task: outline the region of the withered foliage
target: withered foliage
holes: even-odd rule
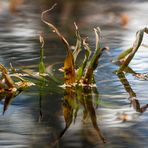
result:
[[[3,100],[4,98],[4,105],[3,114],[6,111],[8,106],[11,102],[13,98],[20,94],[20,92],[24,90],[24,89],[33,85],[35,84],[31,82],[27,80],[26,80],[18,75],[17,73],[15,74],[11,74],[7,68],[5,68],[1,63],[0,65],[0,100]],[[15,81],[12,79],[18,80],[20,81]]]
[[[49,26],[51,30],[55,33],[56,33],[59,38],[64,44],[66,48],[67,54],[67,55],[64,61],[64,65],[63,69],[64,73],[64,81],[65,85],[69,86],[78,85],[84,85],[91,86],[94,82],[94,78],[93,73],[94,71],[97,67],[100,56],[101,58],[102,53],[105,48],[101,48],[100,45],[101,32],[99,28],[94,28],[94,30],[96,38],[96,48],[93,55],[91,55],[91,51],[89,46],[86,42],[86,39],[81,37],[78,27],[76,24],[77,23],[74,23],[76,31],[76,43],[74,51],[72,51],[71,47],[68,41],[67,40],[53,24],[49,22],[44,19],[44,15],[51,11],[56,5],[55,3],[50,9],[43,12],[42,13],[41,18],[42,22]],[[83,61],[81,65],[80,63],[80,66],[77,66],[76,61],[79,54],[84,48],[85,52],[85,56]]]

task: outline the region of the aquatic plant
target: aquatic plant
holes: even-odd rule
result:
[[[136,35],[136,39],[133,44],[133,46],[128,49],[124,51],[120,54],[119,55],[116,60],[115,62],[120,66],[118,70],[115,72],[120,73],[124,71],[127,72],[125,71],[129,71],[137,76],[137,77],[140,76],[138,77],[142,76],[140,75],[141,76],[137,75],[136,74],[133,70],[130,69],[132,68],[129,68],[129,65],[132,60],[134,57],[134,56],[138,50],[143,40],[144,33],[148,34],[148,28],[146,27],[142,29],[138,31],[137,31]]]
[[[0,71],[1,73],[0,78],[1,76],[0,81],[0,100],[4,99],[4,104],[3,115],[6,110],[12,99],[16,97],[18,95],[24,90],[29,87],[33,85],[36,85],[30,81],[23,78],[22,79],[23,74],[16,73],[14,68],[13,68],[11,64],[11,67],[13,72],[11,74],[10,71],[1,64],[0,65]]]
[[[97,67],[100,56],[101,57],[103,50],[107,49],[105,48],[101,48],[100,43],[101,32],[99,28],[100,27],[94,28],[94,30],[96,38],[96,48],[93,55],[91,55],[91,51],[89,46],[86,42],[86,39],[81,37],[78,27],[76,24],[77,23],[74,23],[76,30],[76,43],[74,51],[72,51],[71,47],[68,41],[67,40],[53,24],[49,22],[44,19],[44,15],[52,10],[56,5],[55,3],[50,9],[43,12],[42,13],[41,18],[42,22],[49,26],[49,27],[59,38],[64,44],[66,49],[67,54],[65,59],[64,62],[63,70],[64,74],[64,82],[66,86],[72,86],[79,85],[92,86],[93,83],[94,85],[94,71]],[[81,66],[77,67],[76,62],[78,55],[83,48],[85,51],[85,56],[83,62],[79,65]]]

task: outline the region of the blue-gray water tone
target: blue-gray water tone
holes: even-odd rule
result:
[[[53,142],[65,127],[65,123],[63,115],[63,102],[64,94],[62,88],[60,88],[61,92],[52,91],[52,85],[50,90],[43,95],[40,101],[39,90],[35,88],[28,89],[13,99],[3,116],[3,107],[4,101],[0,100],[0,148],[48,148],[52,147],[69,148],[94,148],[98,147],[117,148],[139,148],[146,148],[148,144],[148,111],[141,113],[136,110],[122,84],[118,77],[113,73],[119,67],[111,63],[111,60],[117,56],[122,51],[132,46],[135,39],[135,35],[138,30],[148,26],[148,15],[147,11],[148,5],[147,1],[130,0],[122,1],[118,0],[100,1],[81,0],[81,2],[73,1],[61,1],[57,6],[46,18],[56,25],[73,46],[75,44],[74,33],[73,35],[74,27],[73,22],[75,21],[79,27],[81,33],[84,37],[88,36],[91,47],[94,49],[95,45],[95,36],[92,28],[99,26],[102,31],[102,35],[101,40],[102,46],[108,46],[111,50],[104,53],[98,66],[95,72],[95,79],[99,96],[98,98],[92,98],[96,114],[98,126],[107,142],[105,145],[98,137],[90,121],[86,124],[83,124],[83,108],[79,109],[75,123],[72,123],[61,139],[53,146]],[[61,66],[66,53],[64,47],[53,32],[47,26],[41,22],[40,17],[41,12],[49,8],[54,3],[47,0],[27,1],[23,1],[12,11],[9,7],[9,1],[2,0],[0,3],[0,63],[8,67],[10,62],[17,68],[24,66],[31,67],[32,72],[36,72],[39,59],[40,44],[39,41],[39,34],[44,31],[45,37],[45,62],[47,67],[53,64]],[[140,47],[130,65],[137,73],[148,73],[148,40],[147,35],[144,35],[143,46]],[[141,108],[148,103],[148,81],[140,80],[129,74],[125,75],[137,97]],[[40,120],[41,116],[42,111],[42,120]]]

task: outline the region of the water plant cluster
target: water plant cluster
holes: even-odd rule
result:
[[[101,57],[103,50],[107,49],[105,48],[101,48],[100,44],[101,32],[99,27],[95,28],[94,29],[95,36],[96,40],[96,47],[94,52],[92,56],[91,51],[92,51],[87,42],[86,41],[86,38],[82,38],[79,31],[78,26],[74,23],[76,31],[76,44],[74,48],[74,50],[72,50],[70,45],[68,41],[67,40],[54,25],[44,19],[44,16],[45,14],[53,9],[55,5],[52,8],[42,13],[41,20],[52,29],[53,32],[56,33],[59,38],[64,44],[66,49],[67,55],[64,61],[63,71],[64,73],[64,82],[66,86],[83,85],[90,85],[94,84],[94,77],[93,73],[96,68],[98,64],[99,58]],[[86,50],[85,51],[85,56],[83,61],[78,68],[76,64],[77,58],[82,49]],[[43,69],[39,71],[41,71],[44,69],[44,65],[42,64],[40,64],[40,68],[38,69]],[[42,46],[43,44],[43,38],[42,40]]]
[[[83,86],[90,86],[95,83],[94,78],[94,72],[98,65],[99,61],[100,58],[104,50],[108,50],[108,48],[104,47],[102,49],[100,40],[101,38],[101,31],[99,27],[95,28],[94,29],[95,36],[96,40],[96,45],[95,50],[92,50],[91,49],[86,41],[86,38],[82,38],[79,31],[78,26],[74,23],[76,31],[76,44],[74,48],[74,50],[72,50],[70,45],[68,41],[53,24],[49,22],[44,19],[44,15],[51,11],[56,5],[57,4],[53,5],[51,9],[47,10],[42,13],[41,18],[42,22],[49,26],[50,29],[55,33],[56,33],[59,38],[63,43],[65,47],[67,54],[64,63],[62,71],[64,72],[64,82],[66,86],[82,85]],[[144,28],[136,32],[136,39],[131,47],[120,54],[119,54],[117,58],[112,61],[114,63],[118,65],[120,69],[116,70],[116,74],[118,74],[124,72],[131,73],[135,76],[139,78],[147,79],[147,75],[136,73],[133,69],[129,67],[129,65],[134,56],[138,50],[142,42],[144,33],[148,34],[148,28]],[[79,54],[82,50],[83,48],[85,51],[85,56],[83,62],[78,66],[76,65],[76,61]],[[39,70],[43,72],[45,68],[43,60],[43,49],[44,43],[43,38],[40,40],[42,44],[41,56],[42,56],[40,63]],[[93,54],[91,54],[92,52],[93,51]]]
[[[65,129],[61,133],[59,137],[61,137],[69,127],[71,123],[75,121],[80,106],[83,106],[84,110],[83,119],[84,122],[88,117],[91,119],[92,124],[101,140],[105,143],[105,139],[102,134],[97,124],[96,118],[95,111],[92,100],[89,98],[93,98],[92,94],[94,93],[97,94],[97,90],[95,89],[95,85],[94,72],[98,65],[101,56],[104,50],[108,50],[108,48],[102,47],[100,43],[101,37],[101,32],[100,27],[94,28],[94,32],[96,41],[96,45],[94,50],[92,50],[87,42],[87,38],[82,38],[78,27],[76,23],[74,23],[75,29],[76,42],[73,50],[72,47],[67,40],[57,28],[53,24],[49,22],[44,19],[44,15],[51,11],[55,6],[54,4],[51,9],[44,11],[41,16],[41,19],[44,24],[48,25],[51,30],[58,36],[65,46],[66,52],[67,54],[63,63],[63,67],[60,69],[63,73],[64,81],[64,90],[63,113],[66,124]],[[25,89],[36,84],[39,84],[40,90],[40,96],[42,96],[42,91],[48,82],[46,79],[47,76],[49,76],[46,71],[46,67],[44,61],[44,39],[42,35],[40,35],[40,40],[41,46],[40,53],[39,70],[39,74],[36,78],[38,82],[34,83],[32,80],[33,75],[29,75],[25,73],[18,71],[11,65],[9,69],[5,68],[1,63],[0,66],[0,77],[1,75],[0,84],[0,100],[5,99],[4,108],[4,113],[12,99],[18,95]],[[136,93],[131,89],[130,85],[125,77],[125,73],[130,73],[139,78],[147,80],[148,78],[147,74],[142,74],[136,73],[133,69],[129,67],[130,62],[131,62],[139,48],[142,42],[144,33],[148,34],[148,28],[140,29],[136,34],[136,39],[131,47],[119,54],[117,58],[112,61],[113,63],[118,65],[119,69],[115,72],[119,78],[125,89],[128,93],[135,110],[142,113],[148,108],[148,104],[142,107],[141,108],[139,103],[136,98]],[[85,55],[82,63],[78,66],[77,64],[78,56],[81,51],[84,51]]]
[[[14,68],[13,68],[11,64],[9,65],[11,65],[11,69],[10,70],[6,68],[1,64],[0,65],[0,70],[1,74],[0,81],[0,100],[3,100],[4,98],[4,102],[3,115],[4,113],[7,109],[8,105],[10,104],[11,100],[21,93],[22,91],[31,86],[35,85],[34,83],[28,80],[23,78],[25,75],[26,74],[19,73],[18,74]]]

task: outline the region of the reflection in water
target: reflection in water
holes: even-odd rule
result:
[[[9,105],[10,103],[11,105],[11,101],[17,96],[22,92],[20,92],[6,91],[2,93],[0,93],[0,101],[4,100],[2,101],[4,101],[3,114],[4,114],[7,109]]]
[[[94,142],[96,143],[100,138],[102,142],[105,143],[106,141],[104,137],[101,132],[100,128],[98,127],[96,114],[95,111],[94,105],[97,105],[93,103],[93,96],[95,95],[97,96],[96,98],[98,99],[98,95],[96,88],[85,87],[81,87],[79,86],[75,88],[71,87],[67,87],[65,88],[64,97],[62,108],[63,108],[63,112],[65,123],[65,127],[57,139],[52,145],[56,144],[63,136],[73,122],[75,124],[78,112],[78,111],[82,109],[83,111],[83,117],[82,121],[83,123],[86,136],[88,139],[88,141],[93,141],[90,139],[98,139],[98,140]],[[90,129],[89,128],[90,123],[92,124],[95,131],[95,133]],[[93,133],[90,137],[90,135],[88,134]],[[93,134],[94,137],[92,137]]]
[[[127,79],[126,78],[124,73],[122,73],[124,72],[120,73],[117,75],[119,78],[125,89],[129,95],[129,99],[133,107],[136,111],[141,113],[145,112],[148,107],[148,104],[144,105],[145,106],[140,107],[140,103],[139,102],[137,98],[136,100],[136,94],[132,89]]]
[[[65,97],[69,93],[76,99],[64,99],[61,104],[62,91],[57,90],[53,91],[55,89],[55,85],[49,81],[50,89],[48,88],[43,91],[47,94],[42,97],[38,103],[39,95],[38,89],[34,89],[28,91],[30,93],[25,92],[14,99],[6,112],[4,116],[0,116],[0,147],[14,147],[12,148],[33,147],[37,148],[44,147],[49,147],[49,143],[58,137],[59,133],[64,129],[63,125],[67,127],[65,135],[63,131],[60,136],[64,135],[59,142],[59,147],[69,148],[70,147],[101,147],[100,144],[94,146],[88,144],[98,142],[100,138],[97,128],[94,130],[96,119],[95,118],[99,117],[99,124],[107,141],[104,147],[147,147],[148,128],[147,124],[148,118],[148,114],[147,110],[140,116],[136,116],[136,120],[132,119],[130,121],[124,122],[117,120],[118,114],[124,112],[125,114],[120,116],[124,121],[128,118],[126,114],[134,116],[137,109],[140,114],[146,109],[148,90],[147,92],[148,84],[146,81],[140,81],[134,78],[130,75],[126,76],[130,83],[131,87],[134,91],[129,88],[129,93],[132,97],[135,91],[137,98],[133,98],[131,103],[134,108],[129,107],[129,102],[127,99],[127,94],[122,87],[121,83],[113,72],[116,68],[114,64],[110,64],[110,59],[117,56],[122,50],[127,48],[133,41],[134,33],[148,24],[147,15],[147,1],[141,2],[145,0],[137,0],[132,3],[125,1],[124,2],[111,0],[106,3],[103,1],[93,1],[87,0],[79,2],[73,1],[74,4],[66,4],[66,0],[65,3],[59,2],[63,4],[57,7],[51,15],[51,19],[55,22],[62,32],[64,32],[67,37],[71,36],[69,29],[74,29],[73,23],[75,20],[86,37],[88,35],[93,42],[92,47],[95,44],[94,37],[90,32],[90,28],[100,26],[102,30],[102,40],[104,46],[108,46],[111,48],[109,55],[104,54],[96,72],[95,73],[95,79],[97,79],[97,89],[99,90],[101,101],[101,106],[97,108],[95,105],[97,101],[90,100],[94,97],[94,93],[89,93],[92,95],[82,95],[81,91],[69,92],[65,92]],[[46,40],[46,44],[47,46],[45,52],[47,65],[52,64],[58,61],[62,63],[65,56],[62,46],[46,28],[42,28],[40,21],[40,12],[39,7],[44,5],[44,10],[48,9],[51,5],[46,5],[50,1],[43,0],[39,0],[35,1],[27,1],[16,15],[10,15],[6,13],[0,13],[0,62],[8,65],[11,60],[12,62],[21,65],[37,65],[38,61],[39,50],[38,35],[40,31],[46,29],[45,32],[49,33],[49,38],[52,39],[52,42]],[[140,73],[148,71],[147,48],[141,48],[138,52],[131,64],[134,69]],[[74,116],[61,121],[61,107],[63,111],[65,106],[71,114],[68,116]],[[124,27],[120,25],[120,16],[123,14],[128,15],[128,18],[123,18],[125,22],[126,26]],[[40,123],[38,120],[39,109],[41,109],[40,116]],[[79,121],[83,118],[83,125],[79,124]],[[0,109],[3,109],[3,103],[1,100]],[[37,66],[33,66],[33,70],[35,70]],[[9,17],[2,17],[6,14]],[[37,2],[41,1],[42,5]],[[93,117],[94,123],[91,121]],[[65,125],[65,120],[67,121],[66,126]],[[71,124],[75,121],[75,125]],[[53,136],[52,140],[48,140]],[[92,113],[94,116],[90,117]]]
[[[83,110],[82,124],[83,124],[84,131],[84,135],[87,137],[88,141],[93,142],[93,144],[97,143],[97,141],[101,139],[101,140],[104,144],[106,141],[104,137],[101,132],[100,128],[98,126],[97,119],[95,111],[95,108],[97,108],[96,103],[93,103],[93,99],[97,99],[96,102],[99,98],[98,99],[98,94],[96,88],[84,87],[70,88],[72,87],[66,87],[65,90],[64,95],[64,99],[62,105],[63,110],[63,114],[65,121],[65,127],[61,133],[60,133],[58,138],[51,144],[52,146],[56,144],[61,139],[72,123],[72,122],[76,123],[77,114],[79,110]],[[39,122],[41,123],[43,118],[42,107],[42,98],[44,91],[45,86],[45,82],[44,79],[41,79],[40,82],[41,84],[39,92],[40,97],[39,102]],[[11,100],[17,95],[14,93],[4,93],[6,94],[1,94],[1,99],[4,99],[4,107],[3,112],[5,112],[8,107],[9,104],[11,104]],[[92,127],[93,125],[94,131],[90,128],[89,127],[91,123]],[[18,92],[17,96],[19,94]]]

